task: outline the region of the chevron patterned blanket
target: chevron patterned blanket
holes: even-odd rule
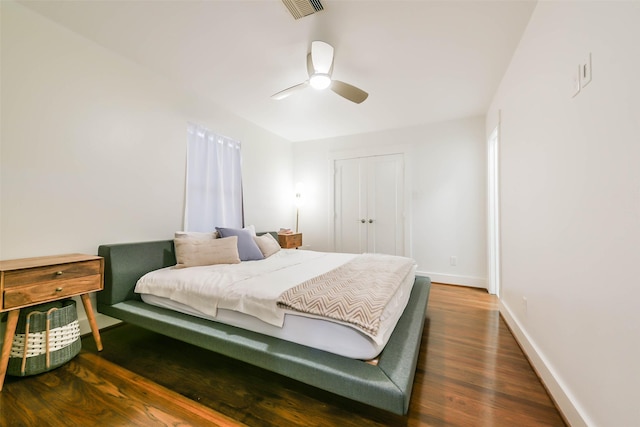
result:
[[[363,254],[335,269],[304,282],[282,293],[278,300],[278,306],[347,323],[373,336],[377,335],[381,316],[400,285],[413,268],[415,261],[409,258],[389,255],[373,254]]]

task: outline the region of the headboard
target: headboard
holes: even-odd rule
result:
[[[173,240],[100,245],[98,249],[98,255],[104,258],[105,262],[104,278],[105,282],[104,290],[97,293],[98,308],[102,305],[112,305],[126,300],[141,299],[133,291],[139,278],[148,272],[176,264],[176,260]]]

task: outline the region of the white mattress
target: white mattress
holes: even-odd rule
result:
[[[275,300],[284,290],[332,269],[352,259],[357,255],[295,250],[282,250],[265,260],[245,262],[233,265],[197,267],[182,269],[165,268],[145,275],[138,283],[136,290],[147,303],[234,326],[352,358],[366,360],[374,358],[381,352],[406,306],[415,278],[415,266],[404,279],[383,313],[378,334],[373,337],[347,324],[277,307]],[[222,288],[223,298],[206,298],[185,292],[183,281],[201,280],[202,276],[208,276],[207,283],[201,282],[196,286],[199,292],[213,292],[211,282],[218,293]],[[232,277],[233,284],[223,284],[219,276]],[[269,298],[274,299],[273,303],[264,301]]]

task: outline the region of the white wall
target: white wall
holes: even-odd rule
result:
[[[182,230],[187,121],[193,121],[242,142],[246,222],[255,224],[258,230],[273,230],[291,221],[291,199],[285,195],[292,182],[291,143],[223,110],[210,101],[171,86],[167,81],[13,2],[1,1],[1,50],[2,70],[0,164],[0,259],[8,259],[74,252],[96,254],[99,244],[172,238],[174,230]]]
[[[409,255],[416,259],[420,273],[429,275],[433,281],[486,287],[486,160],[484,128],[484,118],[476,117],[416,127],[294,144],[294,180],[305,184],[305,203],[300,212],[300,230],[303,234],[303,245],[313,250],[332,250],[330,217],[331,177],[331,159],[339,153],[347,152],[368,155],[395,152],[405,152],[407,173],[411,195],[407,216],[410,229]],[[450,256],[457,256],[457,266],[450,266]]]
[[[640,379],[640,309],[639,263],[640,233],[640,65],[640,2],[539,2],[488,114],[488,128],[492,127],[501,109],[501,136],[502,312],[572,425],[615,426],[640,425],[640,407],[637,402]],[[571,81],[578,64],[591,51],[594,80],[575,97],[571,97]]]

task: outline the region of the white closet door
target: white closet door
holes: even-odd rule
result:
[[[403,180],[404,174],[402,154],[395,155],[377,156],[368,158],[367,224],[367,252],[400,255],[404,255],[404,222],[403,218],[404,194],[404,184]]]
[[[366,214],[366,175],[365,162],[361,159],[355,159],[337,160],[334,165],[335,176],[334,181],[334,199],[335,215],[334,238],[336,251],[346,253],[363,253],[362,247],[366,247],[367,229],[361,222]]]
[[[334,239],[336,251],[351,253],[381,253],[397,255],[404,255],[404,175],[403,154],[388,155],[336,160],[334,164],[334,206],[335,210],[334,225]]]

